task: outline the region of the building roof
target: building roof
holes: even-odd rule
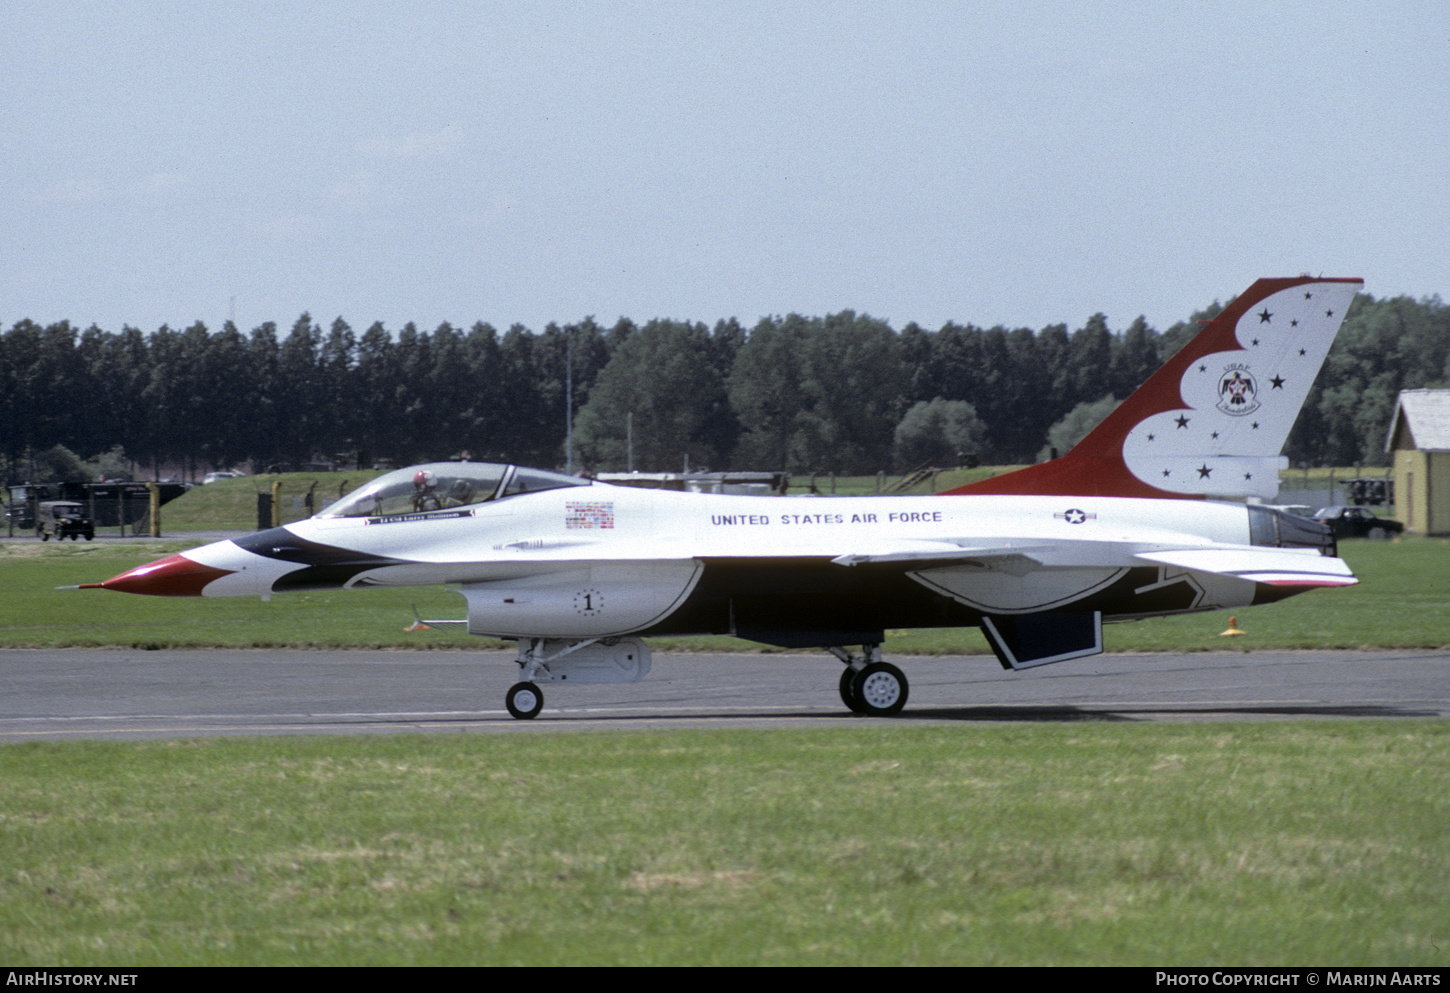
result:
[[[1401,390],[1386,441],[1386,451],[1390,452],[1400,447],[1410,447],[1424,451],[1450,451],[1450,390],[1444,389]],[[1401,430],[1407,430],[1410,436],[1397,445]]]

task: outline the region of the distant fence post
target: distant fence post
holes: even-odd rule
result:
[[[150,519],[150,536],[154,538],[161,538],[161,510],[160,491],[155,482],[146,484],[150,495],[149,513]]]

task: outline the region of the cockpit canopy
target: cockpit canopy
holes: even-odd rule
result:
[[[317,516],[321,518],[349,518],[390,516],[450,510],[525,493],[566,487],[592,485],[589,480],[547,471],[494,463],[444,462],[414,466],[385,473],[328,507]]]

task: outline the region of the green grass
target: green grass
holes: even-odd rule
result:
[[[0,647],[129,646],[162,647],[371,647],[470,648],[497,647],[500,642],[471,638],[457,626],[416,633],[403,630],[413,621],[413,603],[425,618],[462,618],[465,608],[459,595],[441,587],[279,594],[268,603],[252,598],[153,598],[99,591],[58,590],[54,587],[97,582],[196,542],[0,543]],[[1229,611],[1109,625],[1104,636],[1109,651],[1161,651],[1290,648],[1434,648],[1450,646],[1450,541],[1412,537],[1397,542],[1342,541],[1341,552],[1362,581],[1354,588],[1310,592],[1282,603],[1233,611],[1246,637],[1222,639]],[[886,652],[902,654],[975,654],[989,651],[977,628],[888,632]],[[724,637],[656,639],[657,650],[760,650],[752,643]]]
[[[347,493],[381,474],[377,469],[351,472],[266,474],[222,480],[194,488],[162,507],[162,534],[206,530],[253,530],[257,523],[257,494],[270,493],[274,481],[282,484],[279,503],[282,523],[289,523],[308,517],[303,499],[315,482],[314,504],[317,511],[338,498],[340,489]]]
[[[1340,721],[1196,725],[1099,723],[935,726],[868,722],[827,730],[212,740],[0,746],[0,959],[12,965],[795,964],[1445,965],[1450,955],[1450,840],[1450,728],[1442,721]]]
[[[460,618],[465,614],[462,598],[443,587],[281,594],[266,603],[257,598],[163,598],[55,587],[97,582],[163,556],[198,544],[194,541],[136,541],[123,544],[70,542],[54,545],[0,543],[0,647],[287,647],[310,648],[357,647],[448,647],[477,649],[503,646],[499,640],[472,638],[457,627],[407,633],[414,620],[413,604],[424,618]]]

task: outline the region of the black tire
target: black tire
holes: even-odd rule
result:
[[[864,703],[852,694],[852,682],[857,672],[848,665],[844,670],[840,679],[839,686],[840,697],[847,709],[854,713],[865,713]]]
[[[49,533],[43,530],[39,531],[39,535],[42,541],[48,541],[50,537]]]
[[[505,703],[510,714],[516,719],[525,720],[534,718],[541,711],[544,700],[542,691],[533,682],[521,682],[513,685],[507,692]]]
[[[851,688],[852,697],[859,701],[862,708],[861,712],[871,716],[893,716],[902,710],[907,700],[909,688],[906,678],[900,670],[889,663],[879,662],[869,664],[860,671],[852,681]]]

